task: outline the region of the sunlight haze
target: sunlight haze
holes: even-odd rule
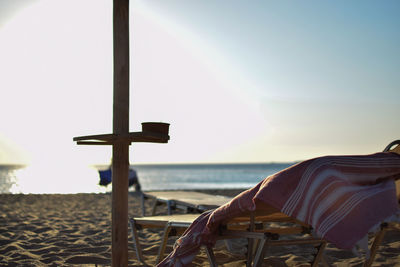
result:
[[[398,118],[400,46],[399,1],[305,1],[301,2],[281,1],[149,1],[130,1],[131,84],[130,89],[130,131],[141,131],[140,123],[146,121],[170,122],[170,142],[166,144],[133,144],[130,149],[130,163],[235,162],[269,162],[295,161],[328,154],[364,154],[379,151],[389,142],[400,137]],[[112,89],[113,84],[112,37],[112,0],[50,0],[24,1],[2,0],[0,7],[0,115],[0,164],[80,165],[109,164],[111,159],[111,147],[78,146],[71,140],[75,136],[112,133]]]

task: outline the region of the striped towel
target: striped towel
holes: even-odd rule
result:
[[[261,210],[267,204],[290,216],[310,225],[314,228],[316,235],[334,244],[339,248],[352,249],[358,241],[363,239],[374,226],[397,213],[399,209],[394,180],[400,178],[400,155],[393,153],[377,153],[372,155],[352,156],[329,156],[316,158],[302,162],[268,177],[252,188],[238,195],[230,202],[213,211],[202,214],[186,231],[176,243],[173,251],[158,266],[185,266],[189,264],[197,253],[201,245],[214,246],[217,235],[218,226],[223,222],[240,215],[247,211]]]

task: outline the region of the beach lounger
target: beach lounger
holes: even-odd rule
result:
[[[380,246],[384,238],[386,232],[390,230],[396,230],[400,231],[400,223],[392,222],[384,222],[380,225],[380,229],[375,235],[370,250],[370,254],[369,258],[368,258],[363,266],[367,267],[371,266],[374,261],[375,257]],[[384,152],[394,152],[400,154],[400,140],[396,140],[392,142],[384,149]],[[399,202],[399,207],[400,205],[400,179],[396,180],[396,192],[397,198]]]
[[[376,153],[369,155],[343,156],[328,156],[315,158],[302,162],[266,178],[257,185],[241,193],[230,202],[218,208],[212,212],[206,212],[200,215],[177,241],[173,251],[158,265],[163,267],[170,266],[190,266],[190,261],[197,253],[201,246],[206,246],[211,260],[211,266],[217,266],[211,247],[217,239],[246,238],[250,240],[248,251],[247,266],[260,266],[263,262],[268,247],[274,245],[289,245],[314,244],[318,249],[312,265],[316,266],[321,258],[327,241],[342,249],[352,249],[367,236],[370,229],[398,211],[394,185],[391,179],[381,179],[385,177],[391,177],[400,173],[400,158],[396,155],[389,153]],[[268,222],[278,220],[288,225],[287,229],[271,227]],[[280,237],[289,234],[301,234],[312,231],[312,237],[301,235],[296,240],[289,235],[289,239],[280,239]],[[236,222],[243,218],[242,224]],[[252,246],[257,249],[254,254]]]
[[[245,213],[221,225],[219,231],[221,235],[217,238],[221,240],[226,240],[238,238],[248,238],[247,264],[251,267],[254,256],[256,264],[259,264],[265,252],[267,245],[273,246],[282,245],[301,245],[308,244],[315,245],[316,251],[312,266],[316,266],[320,260],[326,244],[324,240],[314,238],[310,236],[311,228],[304,224],[271,208],[262,212],[262,216],[255,216],[256,213]],[[169,191],[165,192],[144,192],[145,197],[154,199],[152,215],[154,215],[157,206],[164,204],[168,207],[168,215],[153,216],[131,218],[130,222],[132,238],[137,258],[141,263],[146,264],[139,239],[138,230],[153,228],[163,229],[156,263],[158,263],[163,259],[168,238],[174,236],[180,236],[201,214],[181,214],[171,215],[173,209],[178,208],[186,211],[192,211],[199,212],[220,206],[229,202],[233,198],[222,196],[218,196],[196,192],[178,191]],[[218,266],[211,248],[205,247],[211,266]],[[302,236],[307,235],[309,236],[294,240],[280,240],[281,236],[293,235],[297,234]],[[267,226],[272,223],[285,223],[287,226],[273,227]],[[259,241],[253,246],[253,240]],[[230,246],[229,240],[226,244]]]
[[[143,192],[142,197],[142,216],[145,216],[145,212],[144,203],[146,199],[152,199],[154,204],[153,205],[151,214],[153,217],[156,213],[157,208],[161,205],[167,205],[167,214],[171,215],[175,209],[180,209],[187,213],[201,213],[207,210],[213,209],[218,207],[230,201],[232,198],[227,196],[215,195],[191,191],[155,191],[153,192]]]
[[[289,233],[291,234],[296,233],[296,228],[292,229],[279,229],[269,229],[267,235],[263,236],[258,233],[263,233],[263,230],[256,230],[257,234],[254,234],[249,232],[224,230],[219,232],[221,236],[238,236],[236,237],[246,236],[263,241],[258,245],[258,249],[254,259],[254,266],[261,266],[259,265],[268,246],[287,244],[300,244],[303,242],[307,243],[308,242],[313,243],[312,237],[309,241],[291,240],[276,242],[270,239],[277,239],[279,235],[272,235],[274,234]],[[383,222],[380,226],[380,231],[375,235],[374,240],[371,246],[369,256],[366,260],[364,266],[367,267],[371,266],[373,262],[380,244],[383,240],[385,233],[390,230],[400,230],[400,223],[396,222]],[[269,215],[271,221],[276,221],[276,219],[290,222],[301,225],[307,229],[312,229],[312,227],[305,225],[297,220],[286,216],[285,214],[279,213]],[[388,145],[383,151],[386,152],[395,152],[400,154],[400,140],[395,140]],[[319,240],[322,242],[319,245],[321,249],[317,253],[314,261],[311,266],[313,266],[323,259],[322,252],[326,245],[326,241]],[[400,206],[400,179],[395,181],[396,187],[396,194]],[[269,220],[265,216],[262,220]],[[297,233],[302,233],[299,228]],[[314,241],[318,245],[318,239]],[[250,219],[256,221],[261,219]]]
[[[184,232],[193,222],[200,215],[199,212],[215,208],[229,202],[233,198],[222,196],[217,196],[203,193],[183,191],[166,191],[161,192],[148,192],[144,193],[146,197],[154,200],[152,215],[154,215],[156,207],[163,204],[167,205],[168,209],[168,215],[152,216],[131,218],[130,221],[132,240],[135,247],[135,251],[138,259],[141,263],[146,264],[142,251],[138,233],[139,230],[153,228],[163,229],[159,250],[156,263],[160,262],[163,258],[168,238],[174,236],[178,236]],[[298,224],[299,222],[283,214],[274,211],[270,214],[256,217],[254,221],[249,220],[250,217],[238,217],[221,227],[221,233],[227,233],[231,239],[235,236],[238,238],[247,238],[249,234],[246,230],[257,227],[257,231],[249,235],[253,238],[265,243],[266,230],[260,229],[260,225],[264,223],[281,222],[296,222],[296,225],[291,227],[269,228],[267,233],[273,233],[274,239],[280,236],[277,234],[293,234],[298,233],[303,234],[309,232],[307,226]],[[318,239],[311,238],[297,242],[300,244],[315,244],[320,245],[325,243]],[[185,211],[194,211],[198,214],[181,214],[171,215],[173,209],[180,208]],[[207,248],[207,251],[211,265],[216,265],[212,250]],[[285,242],[273,240],[270,245],[287,244],[293,244],[293,241],[285,241]],[[325,245],[322,245],[317,256],[315,262],[319,262],[318,261]],[[238,235],[238,230],[243,231]],[[225,239],[222,234],[220,239]],[[234,235],[232,231],[236,231]]]
[[[264,211],[261,216],[257,216],[256,213],[250,213],[239,216],[220,226],[218,239],[222,240],[240,238],[246,238],[249,240],[247,256],[247,266],[252,266],[253,257],[255,260],[255,266],[259,266],[268,246],[302,245],[307,244],[315,245],[316,252],[311,266],[317,266],[322,256],[326,243],[325,241],[317,238],[309,237],[299,239],[285,240],[279,240],[281,236],[298,234],[302,236],[312,233],[310,227],[283,214],[273,209],[269,211]],[[143,229],[147,229],[154,228],[163,229],[157,257],[155,264],[157,264],[163,259],[167,243],[169,237],[176,236],[180,236],[201,214],[175,214],[177,215],[153,216],[135,218],[131,218],[130,221],[132,239],[137,258],[142,264],[148,265],[143,254],[138,232]],[[206,250],[210,264],[210,266],[218,266],[216,261],[212,248],[203,246]],[[284,223],[289,225],[277,227],[271,227],[266,225],[271,223]],[[253,240],[259,241],[253,245]],[[258,243],[258,250],[256,251],[255,247]]]

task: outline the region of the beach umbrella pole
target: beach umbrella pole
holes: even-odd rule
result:
[[[113,101],[113,133],[116,135],[127,135],[129,132],[129,69],[129,0],[113,0],[113,42],[114,68]],[[112,243],[112,266],[127,266],[128,260],[128,185],[129,163],[129,147],[130,143],[123,140],[117,140],[112,147]]]
[[[129,146],[133,142],[169,143],[168,128],[169,124],[163,123],[151,123],[153,122],[142,123],[142,132],[129,132],[129,79],[130,75],[129,58],[129,0],[113,0],[113,56],[114,62],[113,69],[114,73],[113,90],[113,133],[75,137],[73,139],[79,145],[112,145],[112,255],[112,267],[128,266],[128,195],[129,155]]]

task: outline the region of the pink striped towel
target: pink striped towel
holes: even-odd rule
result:
[[[187,266],[197,253],[201,245],[213,246],[216,240],[218,227],[221,223],[249,211],[259,209],[266,204],[278,209],[282,212],[303,222],[310,225],[314,228],[316,235],[344,249],[352,249],[356,243],[368,234],[369,230],[387,218],[396,214],[399,209],[394,180],[400,178],[400,155],[393,153],[377,153],[372,155],[354,156],[329,156],[312,159],[300,163],[266,178],[254,187],[238,195],[230,202],[213,211],[203,213],[186,231],[176,243],[173,251],[157,266]]]

